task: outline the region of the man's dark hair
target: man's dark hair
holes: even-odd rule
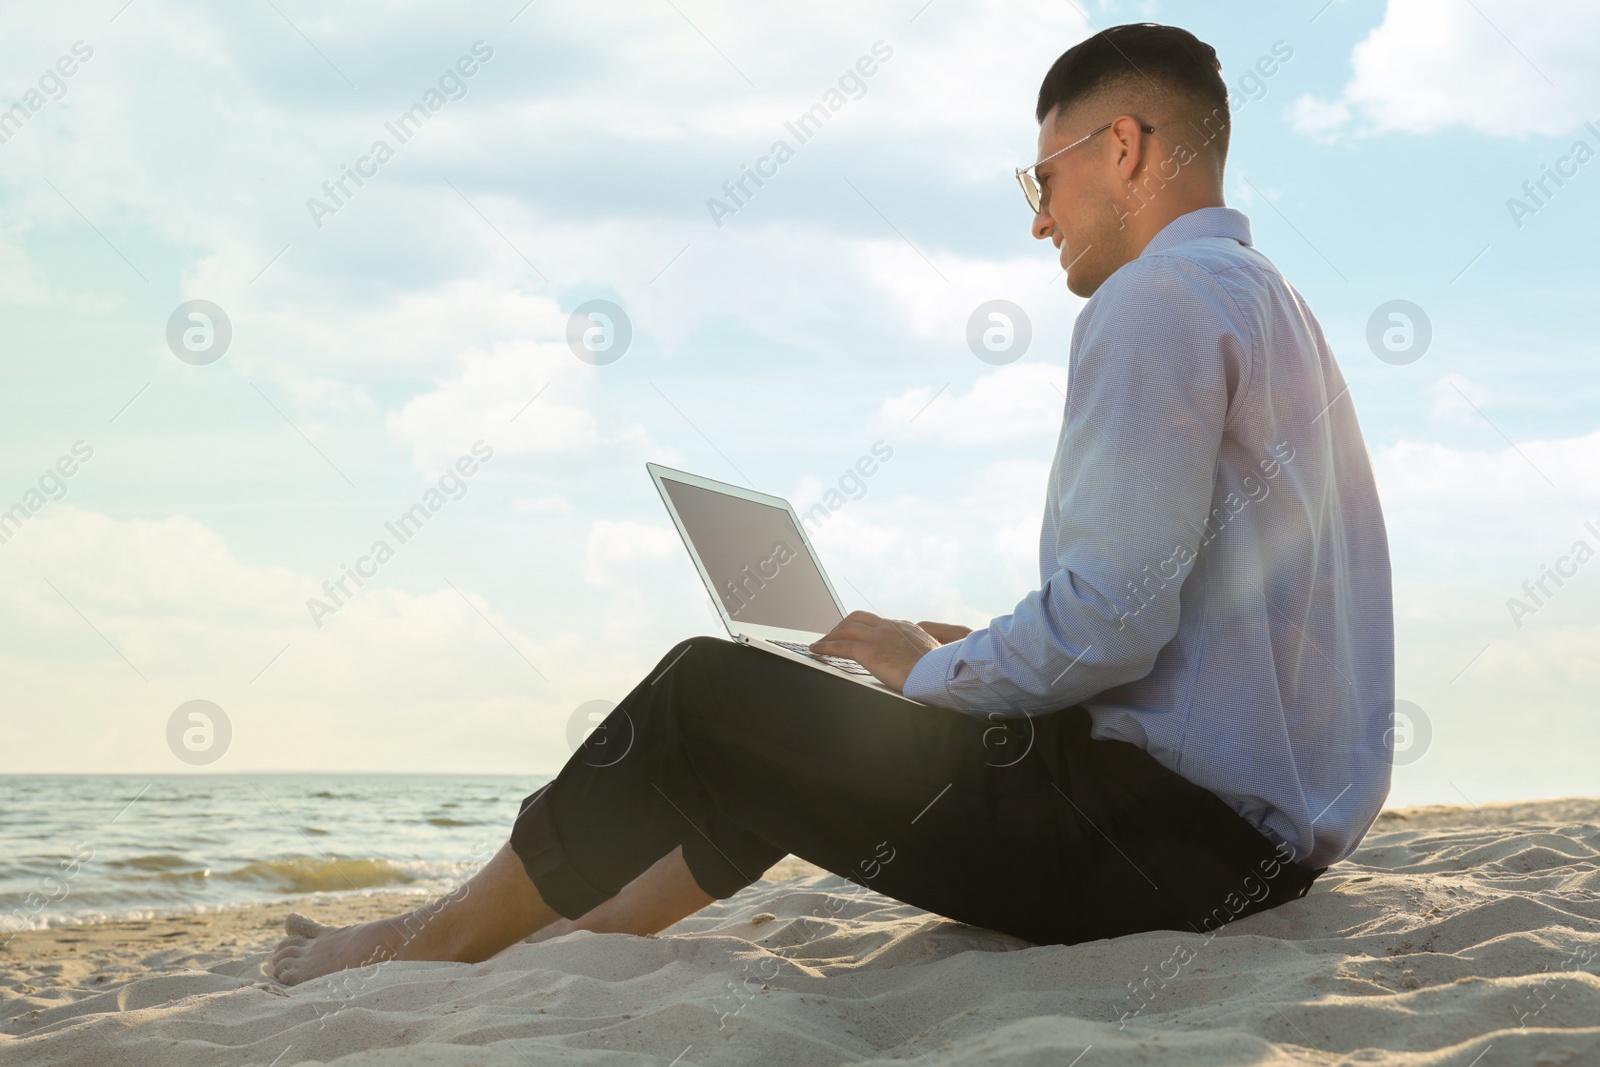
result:
[[[1041,125],[1053,107],[1063,111],[1079,101],[1109,90],[1128,90],[1132,96],[1160,95],[1172,99],[1178,106],[1182,119],[1194,126],[1201,141],[1214,142],[1219,158],[1225,158],[1228,142],[1229,112],[1227,88],[1220,74],[1220,63],[1214,49],[1184,29],[1151,23],[1135,23],[1106,28],[1069,49],[1058,58],[1042,81],[1035,115]]]

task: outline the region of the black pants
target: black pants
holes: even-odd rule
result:
[[[1018,720],[990,720],[904,701],[754,648],[698,636],[676,645],[589,737],[554,780],[526,799],[510,839],[546,904],[574,919],[607,899],[680,844],[688,868],[704,891],[718,899],[736,893],[789,853],[893,898],[967,924],[1003,931],[1037,943],[1072,943],[1154,929],[1202,931],[1303,895],[1317,874],[1277,848],[1214,795],[1166,769],[1133,744],[1089,739],[1089,714],[1079,706]]]

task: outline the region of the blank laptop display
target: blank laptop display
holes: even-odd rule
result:
[[[843,616],[788,510],[694,486],[662,476],[661,482],[732,622],[827,633]]]

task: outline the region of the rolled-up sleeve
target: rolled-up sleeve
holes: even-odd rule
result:
[[[1109,279],[1081,313],[1075,328],[1066,407],[1052,473],[1052,487],[1041,542],[1041,586],[987,627],[922,656],[903,688],[912,699],[972,713],[1020,714],[1066,707],[1147,674],[1178,628],[1181,587],[1193,565],[1213,503],[1219,447],[1232,407],[1248,388],[1252,347],[1229,296],[1203,268],[1178,257],[1152,256],[1130,262]]]

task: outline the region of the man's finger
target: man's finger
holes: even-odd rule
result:
[[[818,641],[839,640],[858,640],[864,637],[871,629],[867,624],[847,618],[834,627]]]
[[[840,639],[855,640],[867,639],[873,634],[878,632],[878,626],[858,621],[846,620],[837,625],[819,640],[836,640]]]
[[[809,646],[811,651],[817,654],[837,657],[863,662],[871,646],[865,642],[853,640],[825,640],[816,642]]]

